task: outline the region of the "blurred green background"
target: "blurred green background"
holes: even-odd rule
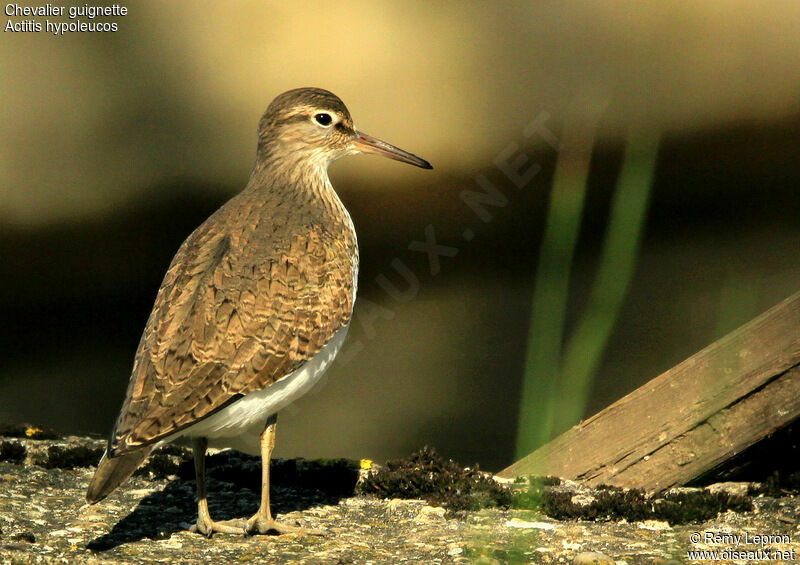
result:
[[[800,4],[789,1],[759,5],[743,1],[704,3],[556,2],[237,2],[131,1],[116,34],[2,33],[0,65],[0,421],[30,421],[73,433],[108,433],[121,403],[139,337],[167,265],[182,240],[218,206],[245,185],[254,158],[256,121],[272,98],[288,88],[319,85],[344,99],[359,128],[430,160],[436,168],[430,172],[371,157],[347,158],[331,167],[331,178],[354,219],[362,252],[359,298],[348,344],[323,384],[283,412],[276,455],[386,459],[430,443],[445,455],[496,471],[514,460],[520,415],[568,409],[537,436],[540,442],[612,402],[800,288]],[[561,209],[575,240],[564,261],[567,268],[548,269],[540,250],[550,205],[556,169],[580,189],[581,205]],[[581,341],[565,350],[564,366],[589,368],[591,379],[575,382],[536,360],[538,339],[555,339],[544,356],[557,363],[562,345],[581,332],[591,337],[607,333],[596,352]],[[613,264],[606,278],[623,280],[620,297],[592,291],[603,261],[606,237],[630,244],[631,265]],[[629,176],[647,189],[644,199],[625,189],[621,172],[630,138],[652,153],[653,168],[631,166]],[[461,198],[462,191],[481,191],[488,180],[504,198],[484,222]],[[430,225],[438,243],[458,250],[432,275],[427,255],[408,246],[424,239]],[[496,163],[521,157],[541,170],[519,190]],[[398,300],[385,291],[386,278],[402,290],[407,284],[391,263],[398,258],[419,280],[410,300]],[[548,294],[538,291],[539,311],[531,305],[536,288],[553,289],[565,304],[548,315]],[[568,146],[552,147],[571,136],[584,146],[584,159],[568,159]],[[526,372],[534,392],[520,412]],[[634,232],[618,227],[629,210]],[[606,312],[587,325],[587,312]],[[530,135],[533,122],[546,128]]]

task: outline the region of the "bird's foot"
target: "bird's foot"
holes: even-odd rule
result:
[[[320,530],[291,525],[279,522],[275,520],[269,515],[265,515],[259,512],[246,521],[245,530],[246,535],[266,534],[270,533],[279,535],[289,533],[321,536],[325,533]]]
[[[210,538],[215,533],[225,533],[250,535],[265,534],[274,534],[279,535],[290,533],[321,536],[325,533],[320,530],[291,525],[279,522],[268,516],[257,513],[248,520],[242,519],[235,519],[220,521],[205,520],[199,519],[195,525],[191,526],[190,531],[198,533]]]
[[[191,532],[199,533],[209,538],[215,533],[219,533],[242,534],[248,522],[242,519],[221,521],[217,522],[209,519],[207,520],[199,518],[197,523],[189,528]]]

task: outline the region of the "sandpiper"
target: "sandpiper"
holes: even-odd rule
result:
[[[270,104],[259,123],[256,160],[246,187],[198,227],[179,248],[163,280],[139,344],[126,396],[105,452],[89,486],[86,498],[91,504],[102,500],[133,473],[157,444],[176,441],[193,446],[197,482],[198,516],[194,530],[210,537],[215,532],[256,534],[305,531],[273,520],[269,500],[269,468],[278,411],[308,391],[322,375],[340,349],[350,323],[356,294],[359,257],[355,231],[350,216],[329,181],[327,167],[340,157],[357,153],[373,153],[427,169],[433,168],[426,160],[356,130],[345,104],[331,92],[316,88],[301,88],[282,93]],[[262,488],[260,509],[249,519],[214,522],[209,515],[205,484],[205,456],[207,448],[232,448],[262,456]]]

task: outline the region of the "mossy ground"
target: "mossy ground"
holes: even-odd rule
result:
[[[2,441],[0,444],[0,461],[5,461],[13,463],[21,463],[24,461],[26,454],[26,449],[24,445],[18,442],[12,441]]]
[[[585,496],[576,497],[576,491],[563,487],[561,480],[556,477],[532,477],[520,480],[510,487],[498,483],[476,468],[464,468],[454,461],[441,458],[433,449],[426,447],[406,458],[389,461],[385,466],[363,480],[357,487],[357,493],[390,498],[422,498],[432,505],[443,506],[452,513],[483,508],[508,508],[537,511],[556,520],[615,521],[625,520],[629,522],[648,520],[665,521],[672,525],[705,522],[728,510],[739,512],[751,512],[753,507],[751,497],[700,489],[667,493],[663,495],[652,495],[641,490],[602,485],[595,489],[588,489]]]
[[[700,489],[682,492],[669,492],[663,495],[652,495],[637,489],[624,489],[603,484],[586,496],[576,498],[576,492],[550,487],[555,486],[551,477],[531,477],[528,488],[514,494],[511,508],[537,510],[556,520],[614,521],[625,520],[629,522],[648,520],[665,521],[672,525],[704,522],[728,510],[739,512],[749,512],[753,510],[752,498],[721,492],[711,492]]]
[[[357,493],[378,496],[385,498],[412,498],[425,499],[430,505],[443,506],[451,512],[495,507],[508,508],[511,502],[511,491],[480,471],[477,466],[466,469],[454,461],[440,457],[433,448],[425,447],[409,457],[390,461],[382,468],[362,481],[357,488]]]
[[[71,469],[96,466],[102,456],[104,451],[104,447],[93,447],[81,445],[72,445],[70,446],[52,446],[47,449],[47,457],[41,458],[35,461],[36,464],[46,468]]]

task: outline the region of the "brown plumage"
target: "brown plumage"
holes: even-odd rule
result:
[[[234,197],[190,236],[180,249],[166,275],[138,349],[128,393],[110,443],[110,454],[124,454],[162,439],[207,416],[242,395],[264,388],[291,372],[321,349],[337,330],[349,322],[353,306],[353,274],[358,257],[355,235],[343,208],[334,215],[328,212],[321,199],[310,199],[303,205],[306,195],[298,191],[276,191],[262,185]],[[281,210],[281,221],[275,222],[276,210]]]
[[[185,437],[205,452],[208,437],[217,437],[198,424],[254,392],[268,391],[273,384],[298,373],[351,321],[358,264],[356,236],[350,218],[327,178],[327,167],[335,158],[358,152],[373,152],[429,169],[427,162],[355,130],[346,107],[335,95],[320,89],[298,89],[281,94],[270,105],[259,123],[257,159],[247,186],[196,229],[180,247],[167,272],[140,341],[127,394],[104,456],[90,485],[87,498],[91,503],[102,499],[129,477],[157,442]],[[201,507],[198,529],[204,533],[228,530],[204,516]],[[260,420],[262,456],[275,428]],[[310,377],[324,372],[325,362]],[[261,516],[262,523],[269,512],[268,504]]]

